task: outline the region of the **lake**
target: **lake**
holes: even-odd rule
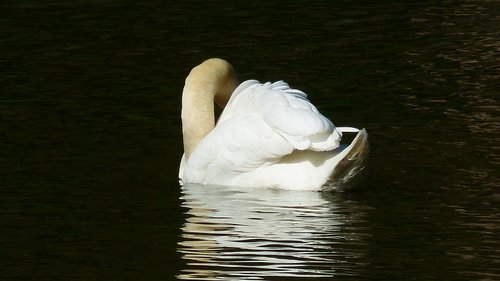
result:
[[[234,3],[226,1],[150,1],[82,0],[8,1],[0,3],[0,197],[0,274],[3,280],[440,280],[500,280],[500,4],[496,1],[258,1]],[[180,187],[177,176],[183,148],[180,115],[182,86],[190,69],[208,57],[223,57],[235,66],[241,80],[284,81],[305,92],[321,112],[339,126],[367,128],[371,150],[363,178],[352,190],[341,192],[304,192],[189,185]]]

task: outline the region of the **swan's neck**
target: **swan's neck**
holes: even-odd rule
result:
[[[215,127],[214,102],[223,109],[237,85],[237,77],[234,68],[227,62],[221,59],[209,59],[192,69],[190,73],[186,79],[182,97],[182,122],[184,146],[184,152],[187,159],[202,139]]]

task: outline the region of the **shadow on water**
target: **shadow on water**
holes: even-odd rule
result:
[[[337,197],[326,197],[317,192],[291,191],[260,189],[242,190],[238,188],[216,186],[184,185],[182,191],[183,205],[186,209],[186,221],[182,228],[181,240],[178,245],[178,249],[187,265],[177,277],[182,280],[246,280],[251,276],[257,280],[275,277],[299,277],[318,278],[340,276],[358,276],[357,267],[366,265],[366,238],[368,234],[364,228],[367,213],[370,208],[362,204]]]

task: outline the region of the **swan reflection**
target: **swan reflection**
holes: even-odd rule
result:
[[[243,190],[229,187],[193,185],[182,186],[184,207],[188,208],[186,221],[182,229],[182,237],[177,248],[186,263],[186,267],[179,273],[178,280],[244,280],[245,276],[257,280],[268,277],[328,277],[340,275],[356,275],[356,267],[363,263],[367,230],[356,226],[363,225],[366,209],[357,203],[342,200],[335,196],[327,199],[320,193],[315,192],[260,189]]]

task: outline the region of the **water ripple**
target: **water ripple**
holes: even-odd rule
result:
[[[182,229],[182,238],[178,245],[178,250],[187,264],[186,268],[177,277],[182,280],[240,280],[261,280],[271,277],[305,277],[314,278],[351,275],[356,275],[356,266],[362,264],[365,255],[366,233],[362,228],[355,227],[356,223],[362,222],[367,208],[351,202],[347,203],[337,198],[326,199],[319,193],[311,192],[271,190],[265,189],[238,190],[229,187],[213,186],[185,185],[183,191],[184,207],[188,208],[186,221]],[[252,275],[252,279],[242,279]],[[347,211],[346,204],[352,208]]]

